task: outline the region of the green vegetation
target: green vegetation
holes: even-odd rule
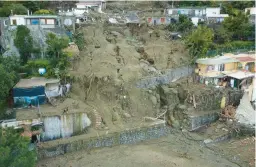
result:
[[[16,36],[14,40],[14,43],[15,45],[18,49],[20,54],[21,64],[26,64],[31,55],[31,54],[33,51],[33,39],[30,33],[30,31],[27,27],[23,25],[20,25],[17,27]]]
[[[43,14],[50,15],[55,14],[53,11],[45,9],[41,9],[37,11],[33,14],[40,14],[38,15]]]
[[[13,14],[22,15],[22,14],[26,14],[27,12],[27,8],[21,4],[19,3],[11,3],[5,2],[5,3],[1,5],[0,10],[0,17],[9,17],[11,14],[11,10]]]
[[[249,23],[249,15],[248,15],[241,11],[240,10],[237,14],[231,17],[226,18],[222,24],[223,24],[223,27],[226,31],[231,33],[233,39],[246,39],[249,37],[254,35],[254,30],[255,32],[254,26]]]
[[[35,150],[31,151],[28,148],[29,142],[30,142],[29,138],[23,137],[15,130],[11,128],[6,128],[8,129],[0,129],[0,162],[1,166],[10,167],[34,167],[36,164],[36,154]]]
[[[193,26],[193,24],[189,18],[187,16],[183,15],[179,15],[179,21],[176,23],[172,23],[167,26],[167,28],[169,31],[173,31],[186,32],[190,31]]]
[[[191,33],[186,37],[185,42],[189,50],[189,52],[191,56],[192,62],[194,62],[194,60],[201,57],[205,57],[208,50],[212,44],[214,35],[213,32],[213,30],[205,26],[198,26],[198,28],[193,30],[192,33]]]
[[[75,32],[77,33],[73,34],[74,41],[75,43],[78,47],[80,51],[84,49],[85,45],[84,35],[83,32]]]
[[[68,47],[69,42],[69,38],[59,37],[52,33],[49,33],[47,37],[46,42],[48,46],[47,51],[48,59],[50,62],[51,69],[53,69],[56,71],[54,72],[57,77],[62,79],[65,78],[65,77],[67,73],[67,69],[69,66],[70,65],[69,58],[68,54],[62,51],[67,47]]]

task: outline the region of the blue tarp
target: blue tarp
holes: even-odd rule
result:
[[[40,87],[24,88],[13,88],[13,95],[14,103],[14,107],[18,108],[23,107],[28,107],[29,104],[32,104],[33,106],[37,106],[45,103],[46,102],[45,89],[43,86],[38,86]]]
[[[30,97],[33,96],[44,95],[45,93],[45,88],[42,86],[38,86],[40,87],[24,88],[13,88],[13,97],[22,97],[26,96]]]
[[[14,97],[14,107],[17,108],[23,108],[27,107],[31,104],[33,106],[37,106],[45,103],[46,101],[45,95],[38,95],[40,96],[35,96],[27,97],[29,96],[19,97]]]

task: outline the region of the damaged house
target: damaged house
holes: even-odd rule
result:
[[[252,83],[252,79],[255,75],[255,59],[254,54],[241,54],[237,55],[229,54],[224,54],[224,56],[218,56],[213,58],[209,58],[199,59],[196,61],[197,65],[196,73],[198,74],[198,81],[207,85],[210,84],[220,87],[224,87],[228,86],[234,88],[241,89],[245,89]]]
[[[80,105],[79,102],[69,99],[65,99],[63,105],[57,105],[53,106],[52,103],[46,103],[51,101],[54,97],[62,96],[67,91],[64,87],[60,85],[60,81],[57,79],[48,79],[40,77],[38,78],[22,79],[14,86],[13,91],[14,106],[16,109],[16,119],[12,121],[12,124],[16,126],[14,127],[21,128],[25,123],[27,131],[32,131],[31,127],[32,127],[36,124],[40,125],[38,129],[41,129],[42,133],[38,134],[41,141],[45,141],[69,137],[82,133],[91,125],[91,122],[87,115],[87,112],[93,110],[84,105]]]

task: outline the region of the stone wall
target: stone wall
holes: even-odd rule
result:
[[[179,68],[166,70],[163,75],[152,77],[145,78],[137,82],[136,86],[139,88],[150,88],[156,86],[166,84],[170,84],[168,83],[173,82],[183,77],[185,77],[191,75],[193,72],[193,68],[189,67],[181,67]]]
[[[231,90],[225,89],[216,89],[218,88],[210,90],[203,91],[191,92],[188,94],[186,102],[192,105],[193,105],[193,95],[195,98],[196,106],[196,110],[199,111],[204,111],[215,110],[220,109],[221,101],[223,97],[226,97],[226,105],[231,105],[238,106],[240,102],[240,100],[243,94],[241,91],[235,90],[229,89]]]
[[[77,140],[72,142],[68,142],[64,144],[60,144],[55,146],[44,148],[46,147],[38,147],[37,149],[38,155],[38,159],[44,159],[42,158],[52,157],[75,151],[82,150],[84,149],[89,150],[94,148],[107,147],[124,144],[134,144],[146,140],[159,138],[168,135],[170,132],[170,128],[166,126],[164,125],[166,124],[158,124],[160,125],[155,125],[153,126],[140,128],[129,130],[118,132],[112,133],[102,136],[90,138],[82,140]]]

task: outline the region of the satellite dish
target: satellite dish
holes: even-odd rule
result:
[[[38,72],[39,72],[40,75],[42,75],[46,73],[46,69],[44,68],[39,68]]]
[[[65,19],[64,21],[64,25],[68,26],[72,25],[72,20],[70,19]]]

